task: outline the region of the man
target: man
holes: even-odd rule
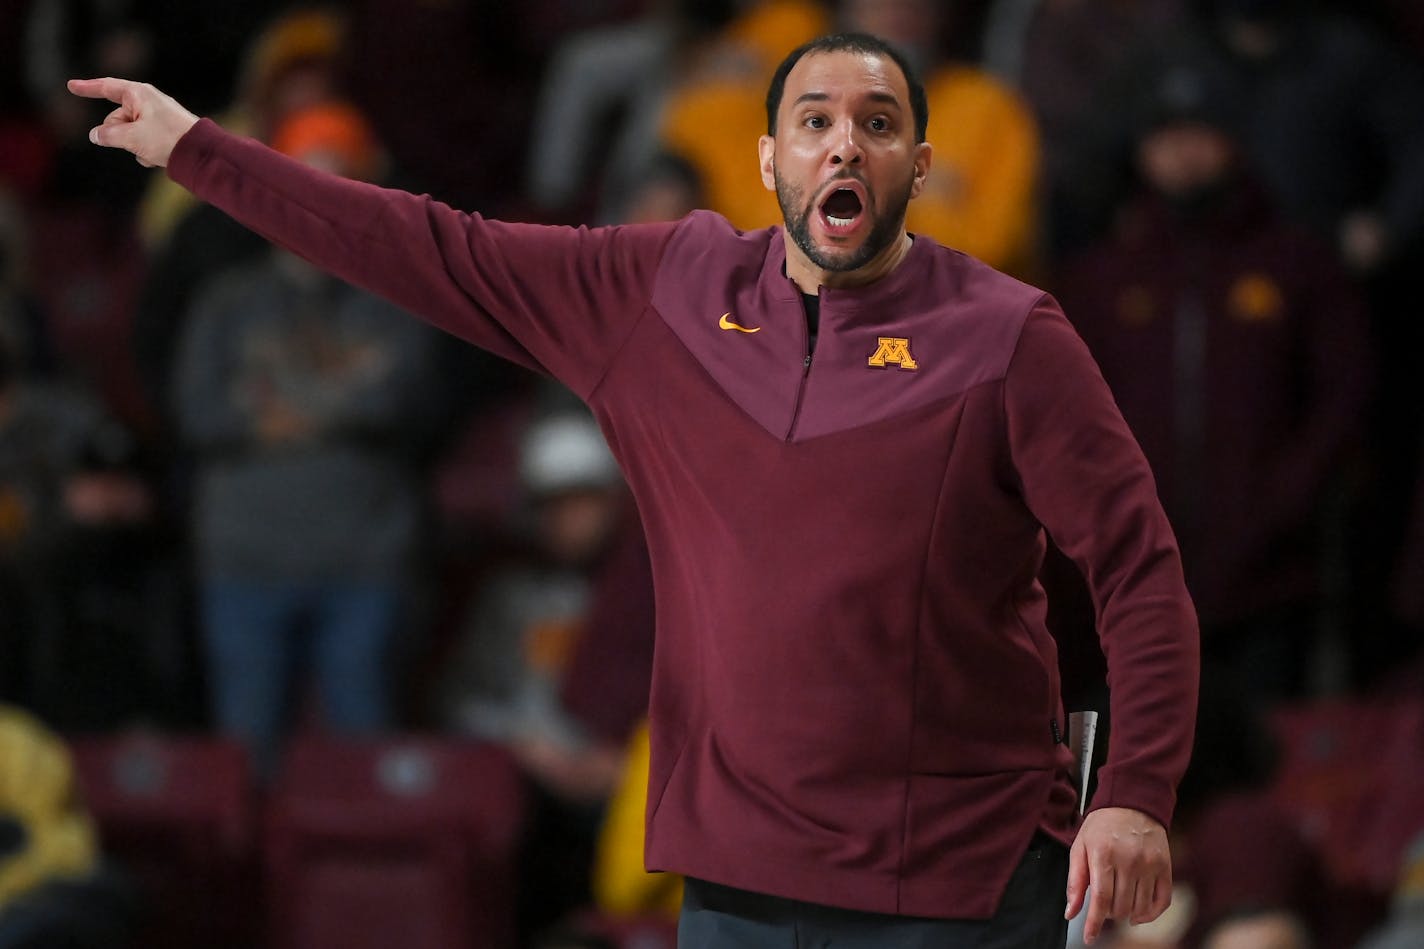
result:
[[[270,237],[484,347],[559,377],[592,406],[639,502],[658,596],[646,861],[690,877],[680,939],[683,946],[792,944],[1062,947],[1065,874],[1068,916],[1078,913],[1091,884],[1086,935],[1096,939],[1105,919],[1151,919],[1164,909],[1171,885],[1165,826],[1190,749],[1197,666],[1196,628],[1174,543],[1142,457],[1084,348],[1050,297],[904,230],[903,213],[930,171],[924,94],[899,55],[873,36],[829,36],[792,52],[773,79],[759,152],[763,185],[777,192],[787,226],[740,234],[708,212],[667,224],[588,231],[491,222],[415,197],[312,174],[257,145],[228,136],[149,87],[112,79],[72,82],[72,91],[121,103],[94,135],[97,143],[126,148]],[[1098,604],[1114,699],[1112,749],[1077,840],[1055,657],[1037,581],[1046,528],[1087,573]]]

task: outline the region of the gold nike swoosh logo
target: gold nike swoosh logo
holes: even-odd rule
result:
[[[718,323],[719,327],[724,330],[735,330],[743,333],[752,334],[760,331],[761,327],[749,328],[743,326],[730,320],[730,312],[723,314]]]

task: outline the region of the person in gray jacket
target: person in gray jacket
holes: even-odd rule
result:
[[[215,724],[249,743],[260,769],[271,775],[276,766],[282,735],[305,670],[315,676],[322,723],[339,731],[375,731],[391,726],[387,657],[401,623],[422,516],[421,482],[414,463],[432,407],[433,334],[390,304],[321,273],[288,252],[274,251],[257,262],[222,275],[199,297],[178,355],[175,416],[196,464],[193,526],[201,590],[201,607]],[[344,107],[320,106],[295,115],[276,141],[297,158],[349,175],[365,173],[369,136],[359,116]]]

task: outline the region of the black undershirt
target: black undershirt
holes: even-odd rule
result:
[[[808,335],[808,343],[807,356],[813,355],[817,340],[819,325],[819,294],[803,294],[802,295],[806,319]]]

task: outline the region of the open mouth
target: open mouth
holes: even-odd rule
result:
[[[863,202],[857,190],[850,187],[841,187],[831,191],[821,203],[820,212],[827,229],[833,232],[843,232],[852,230],[861,218],[863,211]]]

